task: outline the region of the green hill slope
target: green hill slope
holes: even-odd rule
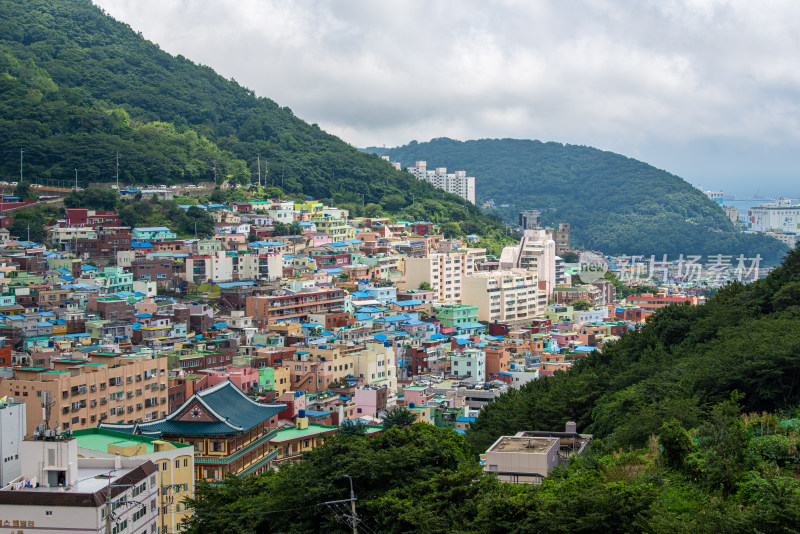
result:
[[[748,285],[734,284],[724,287],[707,304],[699,306],[670,306],[654,315],[641,330],[629,333],[605,348],[602,354],[594,353],[580,360],[570,371],[529,383],[519,390],[503,395],[486,407],[466,435],[477,450],[483,450],[499,436],[527,429],[542,430],[562,427],[565,421],[574,420],[583,429],[600,437],[611,447],[643,446],[665,421],[675,419],[691,429],[705,418],[710,406],[728,399],[734,390],[743,395],[741,403],[747,412],[778,412],[794,410],[800,402],[800,331],[797,327],[800,316],[800,251],[793,251],[780,266],[765,279]]]
[[[493,208],[489,210],[509,222],[515,223],[518,212],[525,209],[541,209],[545,224],[567,222],[572,225],[572,245],[583,248],[598,249],[611,254],[676,255],[681,254],[760,254],[776,264],[785,252],[785,247],[770,237],[738,233],[722,210],[703,193],[681,178],[634,159],[588,147],[512,139],[487,139],[463,142],[441,137],[425,143],[412,142],[404,146],[388,149],[372,147],[367,150],[401,162],[404,169],[418,160],[426,160],[430,168],[446,166],[450,170],[463,169],[476,177],[476,199],[479,205],[492,198],[496,205],[509,204],[507,208]]]
[[[122,23],[113,20],[87,0],[5,0],[0,5],[0,174],[6,180],[19,176],[20,150],[24,150],[24,175],[29,181],[73,181],[76,168],[81,183],[111,181],[115,173],[116,156],[119,152],[121,182],[145,184],[207,181],[215,177],[249,183],[257,176],[257,157],[268,170],[267,183],[282,187],[286,192],[328,199],[351,208],[354,213],[387,211],[414,216],[459,222],[461,231],[500,232],[503,227],[454,195],[445,194],[398,171],[374,155],[362,154],[341,140],[294,116],[291,110],[217,75],[212,69],[166,53]]]

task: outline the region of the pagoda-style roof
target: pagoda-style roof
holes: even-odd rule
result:
[[[282,404],[262,404],[251,399],[228,379],[220,384],[194,394],[181,406],[167,417],[153,421],[130,424],[100,423],[99,428],[134,434],[159,437],[163,436],[233,435],[243,433],[263,423],[281,412],[287,406]]]

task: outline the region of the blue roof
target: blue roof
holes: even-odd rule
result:
[[[409,319],[409,317],[405,315],[399,314],[397,315],[392,315],[386,316],[381,319],[376,319],[379,321],[390,322],[405,321]]]
[[[255,281],[242,281],[240,282],[229,282],[217,283],[218,286],[223,289],[238,287],[255,286]]]
[[[369,320],[373,320],[374,318],[370,315],[362,313],[356,313],[355,316],[356,320],[362,321]]]
[[[592,352],[598,349],[596,347],[586,346],[578,346],[573,348],[575,351],[584,352]]]
[[[152,314],[142,313],[138,314],[135,314],[134,317],[137,318],[152,318]]]
[[[457,433],[462,434],[462,435],[465,434],[465,430],[461,429],[454,428],[450,429]]]
[[[71,274],[71,271],[64,269],[62,269],[58,268],[60,269],[55,269],[55,271],[61,274]]]
[[[512,374],[511,373],[503,372],[498,372],[499,375],[506,376],[512,376]]]
[[[460,416],[461,417],[457,417],[456,421],[459,422],[471,422],[469,423],[475,422],[476,418],[472,417]]]
[[[98,270],[98,268],[90,265],[81,265],[81,271],[94,271]]]
[[[281,242],[263,241],[256,241],[248,244],[248,246],[256,248],[265,247],[272,247],[285,246],[285,244]]]
[[[459,329],[471,329],[482,328],[486,328],[486,326],[481,323],[463,323],[465,324],[460,324],[455,326]]]
[[[73,276],[69,275],[65,276],[62,276],[58,278],[65,281],[74,281],[75,279]]]
[[[374,297],[370,294],[365,292],[359,291],[352,293],[352,298],[372,298]]]
[[[373,338],[379,341],[386,341],[388,338],[389,337],[385,334],[377,334],[373,336]]]
[[[228,328],[229,326],[225,323],[221,322],[219,322],[212,325],[216,328]]]
[[[448,336],[441,334],[438,333],[431,335],[430,339],[433,340],[439,340],[448,339]]]
[[[422,304],[424,303],[418,300],[407,300],[405,301],[396,301],[392,303],[399,306],[417,306]]]
[[[147,241],[133,241],[131,244],[132,248],[153,248],[153,244]]]
[[[345,272],[340,268],[328,268],[326,269],[320,269],[324,272],[325,272],[329,274],[340,274]]]
[[[135,230],[133,231],[143,232],[171,232],[170,228],[166,227],[137,227],[133,229]]]
[[[363,241],[356,239],[347,239],[346,242],[350,244],[362,244],[363,242]]]

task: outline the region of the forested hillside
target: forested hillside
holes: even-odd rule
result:
[[[166,53],[122,23],[113,20],[87,0],[7,0],[0,3],[0,176],[9,181],[19,176],[21,149],[25,179],[34,182],[61,180],[72,184],[76,169],[81,184],[113,181],[118,153],[121,183],[133,184],[164,184],[228,179],[248,184],[256,180],[259,157],[268,185],[278,186],[285,192],[329,199],[352,210],[354,214],[390,212],[411,218],[458,222],[450,231],[473,233],[502,233],[502,226],[468,203],[413,179],[373,155],[362,154],[341,140],[294,116],[291,110],[217,75],[212,69]]]
[[[725,286],[703,306],[670,306],[653,315],[644,327],[584,358],[568,372],[528,383],[519,390],[504,395],[486,407],[466,435],[477,451],[484,449],[498,437],[524,429],[537,430],[561,428],[568,419],[576,421],[580,429],[596,435],[611,449],[643,446],[665,421],[675,419],[688,428],[696,427],[707,415],[709,407],[725,400],[735,391],[742,395],[740,404],[748,412],[774,412],[795,409],[800,400],[800,252],[795,250],[768,278],[745,286],[737,283]]]
[[[518,212],[525,209],[541,209],[544,224],[571,223],[573,246],[600,250],[609,254],[637,254],[676,257],[680,254],[761,254],[776,265],[787,248],[774,239],[759,235],[748,235],[737,232],[722,210],[704,194],[681,178],[631,158],[589,147],[513,139],[486,139],[462,142],[442,137],[425,143],[412,142],[404,146],[388,149],[372,147],[367,151],[385,155],[407,167],[419,160],[426,160],[429,167],[447,167],[449,171],[466,170],[469,176],[476,176],[476,199],[479,205],[491,199],[496,206],[487,210],[514,224]]]

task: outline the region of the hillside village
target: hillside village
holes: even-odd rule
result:
[[[161,470],[161,504],[150,512],[177,532],[190,511],[180,501],[193,495],[195,483],[262,473],[299,459],[342,429],[362,428],[367,435],[383,432],[388,413],[463,434],[487,404],[504,392],[571,367],[583,357],[642,324],[651,313],[671,303],[697,304],[705,300],[699,288],[659,287],[649,278],[640,280],[645,289],[618,299],[615,276],[582,283],[578,264],[565,262],[560,255],[569,255],[569,225],[542,229],[537,211],[520,213],[521,242],[495,257],[476,247],[471,237],[445,239],[436,223],[350,217],[348,211],[309,198],[254,200],[180,207],[206,210],[214,220],[213,235],[181,240],[173,227],[124,227],[117,212],[70,207],[48,230],[46,244],[4,237],[0,266],[1,302],[0,395],[17,435],[2,453],[12,458],[3,471],[0,506],[14,502],[7,490],[39,484],[42,492],[76,484],[86,457],[140,474],[147,459]],[[570,454],[581,451],[591,439],[572,425],[565,429],[501,437],[482,459],[485,468],[511,482],[537,481]],[[32,466],[25,458],[55,443],[80,469],[59,471],[55,478],[45,465]],[[526,470],[492,458],[497,451],[531,453],[519,443],[537,442],[537,460]],[[623,278],[633,269],[630,258],[609,258],[610,271]],[[291,230],[287,235],[274,235],[280,225]]]

